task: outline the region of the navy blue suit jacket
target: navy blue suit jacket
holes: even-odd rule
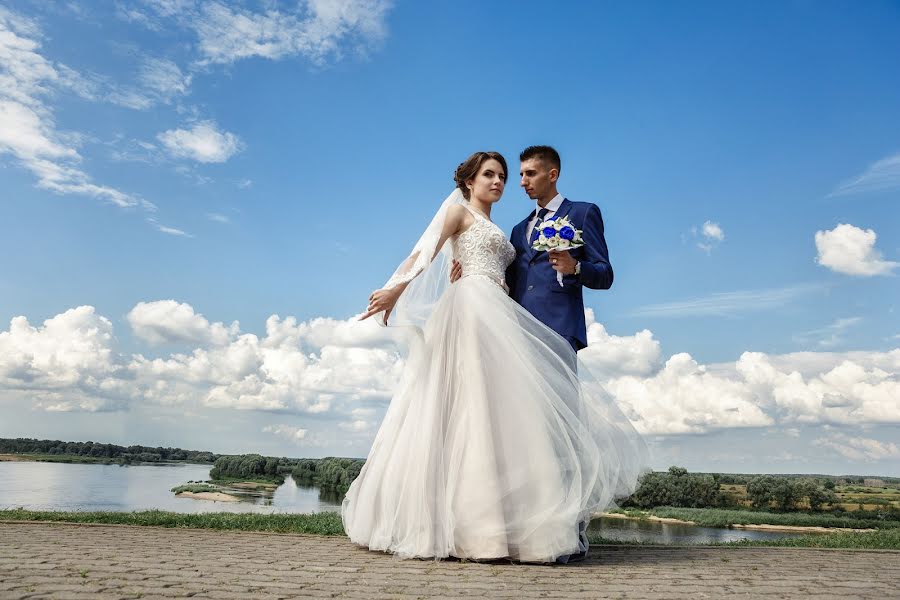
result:
[[[525,237],[528,223],[534,217],[534,212],[513,228],[510,239],[516,250],[516,258],[506,271],[506,280],[512,298],[530,312],[533,316],[564,337],[576,341],[576,350],[587,346],[583,296],[583,288],[600,289],[609,289],[613,282],[613,272],[609,259],[601,211],[596,205],[586,202],[573,202],[565,198],[555,214],[559,217],[568,216],[574,227],[583,231],[584,246],[570,251],[571,255],[581,263],[580,275],[567,275],[563,277],[563,287],[559,284],[546,252],[533,250]]]

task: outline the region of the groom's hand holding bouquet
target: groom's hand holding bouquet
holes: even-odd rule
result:
[[[552,267],[557,273],[557,280],[560,286],[563,286],[563,275],[575,275],[577,271],[577,261],[569,254],[569,250],[583,246],[582,231],[575,228],[566,216],[558,218],[554,215],[536,227],[539,232],[537,239],[533,242],[532,246],[535,250],[548,252]]]

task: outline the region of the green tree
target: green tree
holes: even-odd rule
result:
[[[768,508],[770,503],[774,498],[773,492],[776,482],[775,477],[768,475],[762,475],[754,478],[747,484],[747,495],[751,501],[753,507],[759,509]]]
[[[671,466],[667,472],[652,472],[642,476],[637,491],[622,504],[648,508],[659,506],[692,507],[713,507],[722,506],[727,503],[727,499],[719,490],[720,482],[719,478],[705,474],[691,474],[683,467]]]

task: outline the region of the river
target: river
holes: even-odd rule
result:
[[[170,490],[189,481],[207,480],[211,466],[187,464],[163,465],[134,465],[130,466],[31,462],[0,462],[0,509],[19,508],[54,511],[130,511],[154,509],[184,513],[221,512],[300,513],[340,511],[341,496],[311,487],[298,486],[290,476],[273,494],[242,493],[240,502],[217,502],[176,497]],[[691,544],[729,541],[743,539],[770,539],[787,537],[798,534],[786,532],[739,530],[633,520],[603,518],[591,520],[590,531],[609,539],[641,541],[671,544]]]

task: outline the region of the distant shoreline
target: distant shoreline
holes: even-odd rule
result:
[[[115,458],[101,457],[92,457],[76,455],[18,454],[5,453],[0,455],[0,462],[46,462],[64,464],[94,464],[117,465],[172,465],[189,464],[213,467],[213,463],[199,462],[184,460],[144,461],[125,462]]]

